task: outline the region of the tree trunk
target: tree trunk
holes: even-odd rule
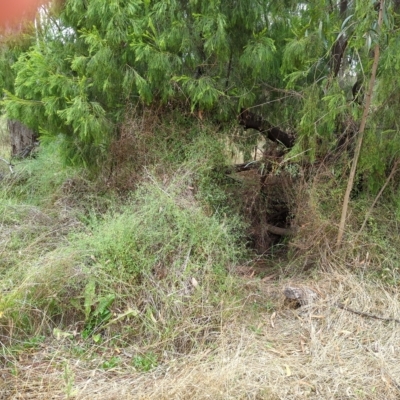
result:
[[[21,157],[23,158],[28,156],[37,144],[37,134],[32,130],[20,122],[16,121],[8,120],[7,123],[11,141],[12,157]]]
[[[346,47],[347,49],[348,40],[344,33],[340,34],[336,41],[333,45],[331,52],[331,59],[330,64],[332,75],[333,77],[337,77],[339,73],[342,66],[342,62],[344,58]],[[345,20],[348,6],[348,0],[340,0],[338,5],[339,7],[339,13],[340,17],[343,21]]]

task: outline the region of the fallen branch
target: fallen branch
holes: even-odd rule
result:
[[[292,228],[283,228],[275,226],[268,224],[266,224],[262,226],[265,227],[268,232],[281,236],[292,236],[296,234],[296,229]]]
[[[372,314],[359,311],[353,309],[348,307],[341,303],[336,303],[335,305],[339,308],[346,311],[362,316],[370,318],[377,319],[385,321],[390,322],[392,321],[400,324],[400,320],[398,319],[392,318],[388,318],[382,317]]]
[[[249,161],[251,162],[236,164],[226,167],[224,171],[226,175],[227,174],[230,174],[236,172],[241,172],[260,168],[262,164],[260,161]]]

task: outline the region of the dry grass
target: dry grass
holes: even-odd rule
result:
[[[4,159],[5,161],[9,162],[11,155],[11,144],[9,134],[7,129],[6,120],[5,118],[0,116],[0,157]],[[0,159],[0,178],[4,173],[4,175],[9,173],[9,167],[7,163]]]
[[[11,145],[9,133],[7,127],[6,119],[2,116],[0,116],[0,156],[8,158],[9,156],[10,158],[11,150]]]
[[[215,343],[201,347],[187,356],[167,354],[151,372],[137,372],[131,365],[131,355],[141,349],[115,349],[114,354],[121,361],[115,368],[107,370],[101,368],[102,355],[95,351],[90,354],[90,363],[66,354],[66,348],[73,346],[69,341],[48,343],[38,350],[13,361],[17,374],[13,378],[6,369],[2,369],[4,399],[44,399],[73,398],[78,400],[145,399],[374,399],[399,399],[400,392],[399,326],[394,322],[385,322],[350,313],[335,306],[335,302],[344,302],[351,308],[389,318],[400,318],[400,305],[398,293],[345,272],[323,273],[314,280],[269,282],[243,278],[248,291],[248,303],[235,313],[236,319],[225,322]],[[321,294],[319,300],[309,308],[292,309],[287,306],[281,294],[284,287],[288,284],[307,284]],[[272,300],[275,304],[275,312],[249,312],[256,302],[261,305]]]
[[[29,335],[17,334],[14,322],[3,313],[0,326],[6,332],[0,338],[0,400],[39,399],[111,400],[116,399],[325,399],[400,399],[400,364],[399,347],[400,331],[397,323],[378,320],[341,309],[335,304],[343,303],[352,309],[386,318],[400,318],[399,296],[395,289],[364,277],[377,266],[372,264],[376,257],[368,259],[363,255],[369,245],[336,255],[330,251],[336,235],[334,198],[342,189],[334,186],[328,170],[318,176],[326,185],[313,184],[327,190],[313,192],[314,187],[304,185],[298,194],[295,224],[299,227],[299,233],[292,243],[297,260],[278,270],[263,270],[268,276],[262,280],[251,275],[239,277],[245,300],[234,308],[234,299],[229,305],[220,299],[210,306],[210,296],[199,296],[199,303],[192,303],[197,312],[191,312],[189,305],[171,294],[164,278],[160,281],[153,277],[146,288],[157,287],[164,299],[175,299],[163,302],[164,312],[173,323],[174,331],[167,336],[162,336],[162,320],[150,317],[146,328],[151,329],[151,340],[136,332],[137,340],[131,337],[135,333],[133,320],[121,319],[117,328],[104,329],[100,343],[81,337],[82,326],[72,325],[64,335],[50,334],[55,325],[41,319],[41,311],[24,303],[26,308],[16,306],[15,312],[38,313],[38,323],[49,336],[42,341],[29,343]],[[71,240],[67,233],[82,229],[76,217],[81,202],[85,203],[90,194],[84,179],[70,178],[51,196],[53,209],[43,209],[35,205],[6,204],[0,223],[0,244],[17,249],[15,257],[11,251],[0,253],[0,266],[8,271],[16,265],[33,268],[29,281],[21,283],[21,302],[30,288],[37,287],[37,297],[47,300],[60,293],[54,280],[49,279],[56,271],[61,287],[71,286],[71,276],[68,272],[77,263],[73,252],[58,257],[57,248]],[[122,135],[116,150],[120,163],[110,178],[109,185],[121,188],[135,187],[150,156],[141,135]],[[294,309],[284,300],[283,289],[288,285],[307,285],[320,294],[318,300],[312,305]],[[183,174],[179,174],[184,190],[177,200],[178,209],[191,209],[194,218],[192,184]],[[136,356],[145,356],[153,352],[157,356],[157,366],[145,373],[132,363]],[[303,261],[314,265],[319,272],[311,276],[295,275]],[[132,161],[130,153],[124,145],[132,140],[138,147],[134,174],[128,167]],[[148,132],[148,139],[152,139],[152,128],[143,118],[142,125],[132,126],[129,132]],[[180,351],[178,345],[167,346],[165,342],[187,337],[191,344]],[[9,293],[11,278],[1,281],[0,299]],[[165,178],[162,185],[156,181],[160,194],[168,191],[169,181]],[[121,295],[123,305],[137,307],[139,303]],[[68,291],[63,306],[71,307],[68,301],[78,294]],[[259,180],[247,187],[249,193],[259,190]],[[155,295],[148,290],[148,294],[141,296],[143,303]],[[63,330],[69,324],[68,315],[63,315]],[[199,247],[202,252],[207,240],[202,239]],[[157,219],[163,207],[156,206]],[[287,189],[288,202],[294,195]],[[19,349],[18,337],[24,338]],[[210,286],[210,294],[218,289]]]

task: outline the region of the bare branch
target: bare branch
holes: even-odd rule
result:
[[[281,236],[292,236],[296,234],[296,229],[292,228],[283,228],[275,226],[269,224],[265,224],[264,226],[270,233],[275,234]]]
[[[270,140],[277,143],[281,143],[287,148],[293,147],[295,140],[295,136],[291,134],[281,130],[280,128],[276,127],[271,124],[261,116],[253,113],[246,109],[242,109],[239,118],[239,124],[243,126],[246,129],[250,129],[249,128],[257,130],[264,135]]]

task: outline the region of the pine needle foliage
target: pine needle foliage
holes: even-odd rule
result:
[[[377,35],[377,11],[374,2],[369,0],[332,2],[324,0],[313,0],[307,3],[291,0],[276,2],[270,0],[252,1],[192,1],[90,0],[67,0],[64,5],[44,13],[38,21],[38,29],[32,33],[29,48],[18,49],[8,46],[2,46],[0,61],[5,67],[0,84],[5,94],[3,106],[10,118],[20,120],[46,137],[64,136],[63,152],[65,160],[95,167],[105,162],[110,142],[118,137],[128,104],[153,105],[166,104],[193,112],[206,112],[210,120],[219,122],[235,119],[241,108],[252,107],[274,125],[297,134],[297,141],[292,153],[300,153],[312,161],[336,148],[344,134],[356,131],[361,119],[363,96],[371,69],[371,51],[378,42],[382,53],[367,129],[377,134],[374,146],[381,150],[383,163],[362,148],[360,166],[371,181],[371,187],[378,187],[384,177],[381,173],[399,150],[396,138],[398,114],[393,106],[398,100],[399,39],[397,34],[399,7],[396,1],[384,1],[383,27]],[[352,94],[356,81],[361,89]]]
[[[224,2],[138,1],[69,0],[54,14],[49,12],[40,19],[41,29],[37,31],[31,47],[21,54],[17,62],[13,63],[14,86],[1,85],[3,89],[7,89],[4,106],[10,118],[21,120],[44,136],[63,135],[66,143],[65,158],[71,162],[80,161],[88,165],[95,165],[104,160],[110,140],[118,134],[118,124],[122,121],[126,104],[134,102],[145,104],[177,100],[189,105],[191,109],[211,110],[218,119],[226,119],[235,115],[240,107],[251,105],[262,90],[259,80],[261,76],[279,81],[280,70],[275,58],[277,51],[272,27],[274,18],[271,4],[265,0],[249,5],[247,1]]]

